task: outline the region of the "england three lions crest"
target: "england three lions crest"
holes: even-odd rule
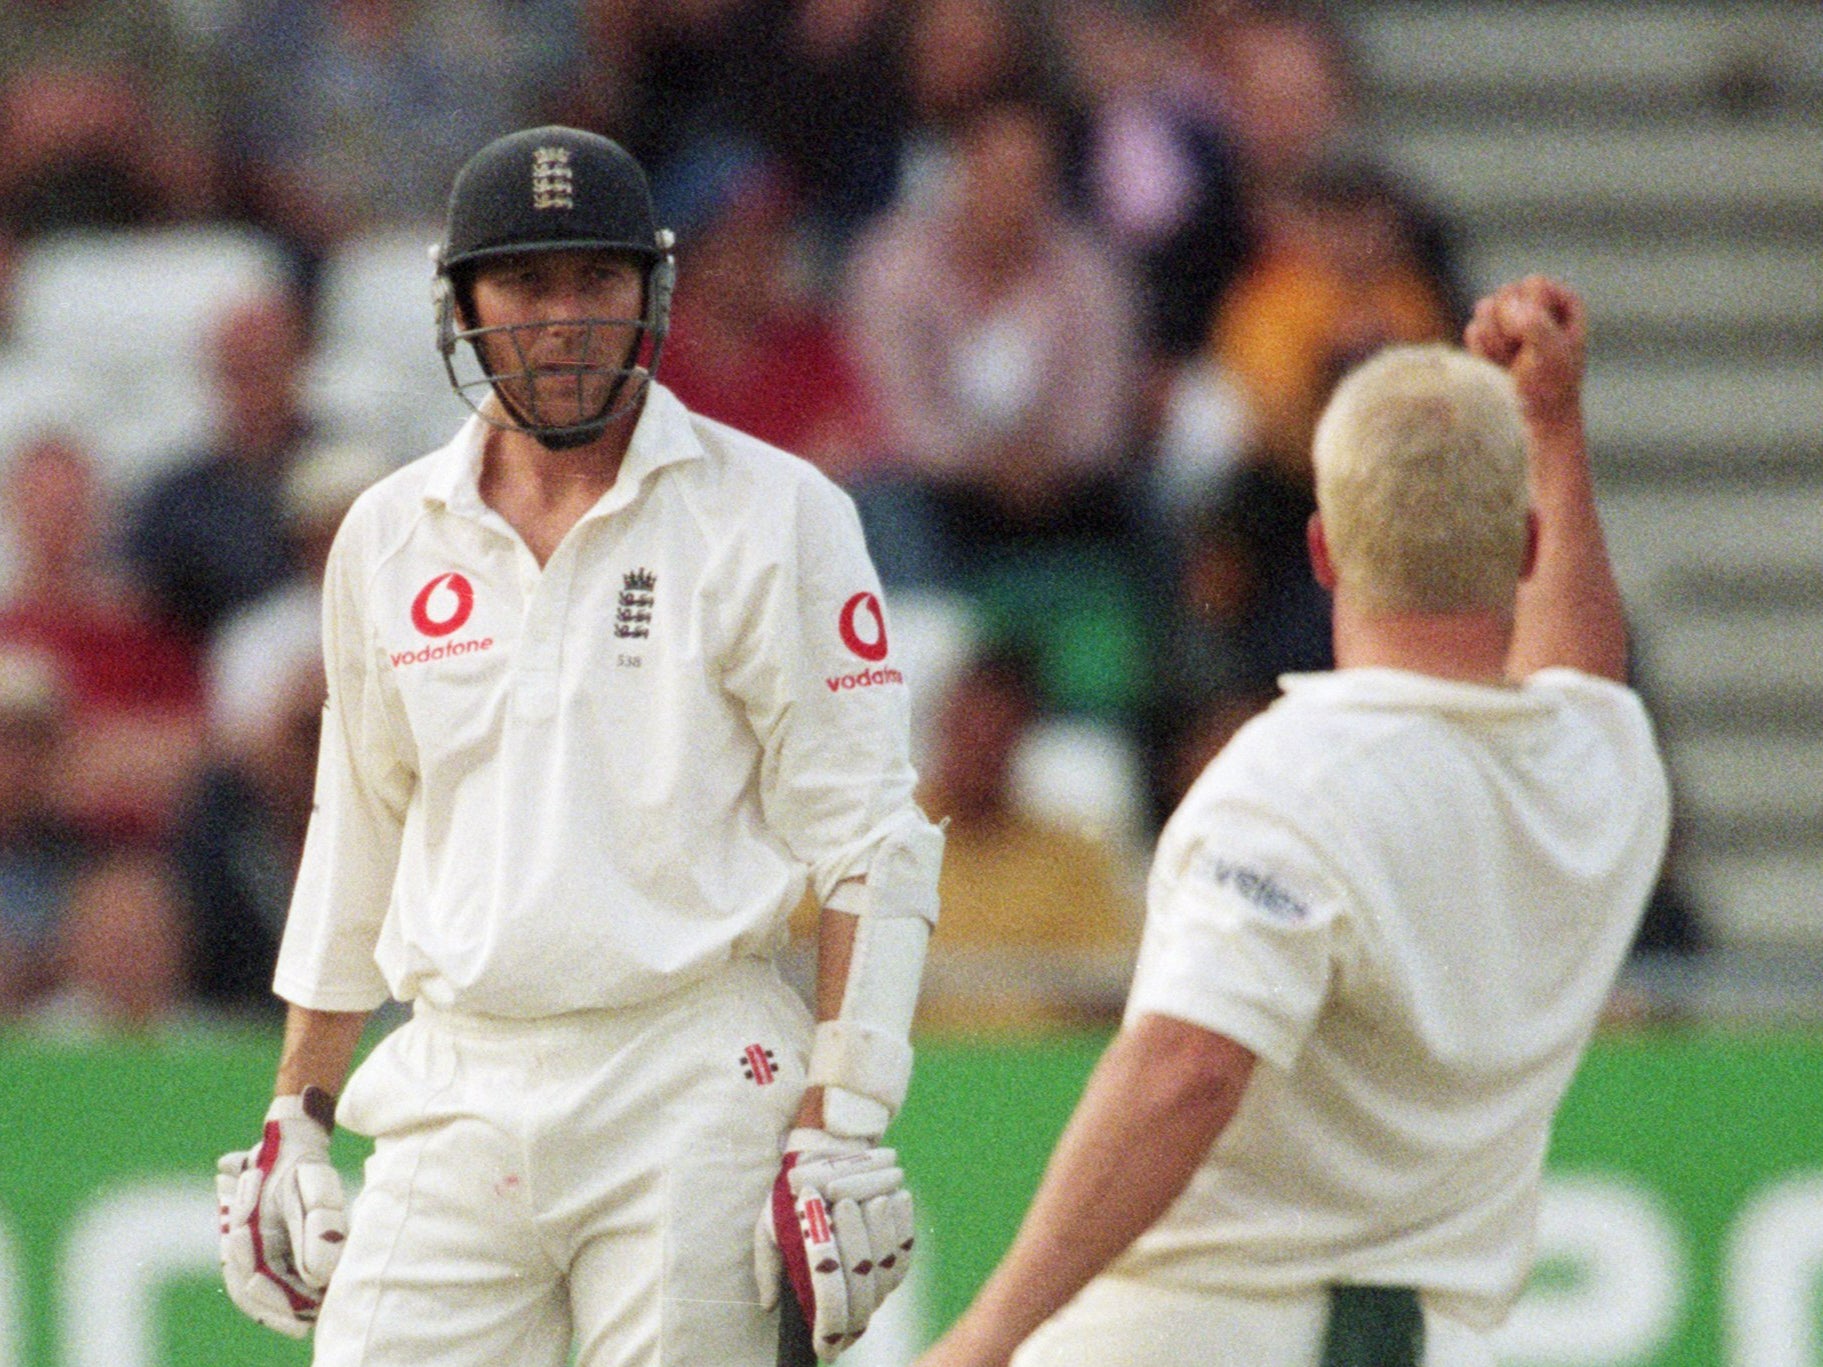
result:
[[[536,210],[568,210],[574,207],[574,187],[570,151],[560,146],[535,148],[532,163],[532,204]]]
[[[656,576],[642,567],[623,575],[623,587],[619,594],[614,629],[617,638],[645,638],[649,636],[655,597]]]

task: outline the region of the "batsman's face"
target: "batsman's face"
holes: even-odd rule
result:
[[[487,366],[518,406],[542,422],[559,425],[587,421],[602,411],[622,368],[632,363],[643,304],[643,272],[635,262],[602,250],[559,250],[508,257],[480,268],[473,284],[474,326],[491,330],[477,340]]]

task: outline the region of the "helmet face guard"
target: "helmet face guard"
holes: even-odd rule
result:
[[[444,239],[433,251],[439,350],[453,389],[483,420],[503,429],[524,431],[552,450],[587,445],[638,403],[658,367],[668,326],[676,270],[671,232],[657,227],[646,176],[631,155],[607,138],[555,125],[509,135],[481,149],[458,174],[452,189]],[[552,323],[475,327],[472,287],[474,273],[492,259],[529,253],[597,249],[632,258],[643,270],[643,314],[637,319],[585,318]],[[581,361],[559,367],[531,365],[529,343],[538,331],[556,327],[582,330]],[[633,340],[622,356],[606,355],[610,338],[630,333]],[[468,342],[468,357],[459,356],[458,342]]]
[[[611,423],[637,406],[662,357],[676,266],[667,253],[644,266],[644,316],[637,318],[582,318],[552,322],[465,327],[473,314],[471,272],[459,272],[442,287],[438,304],[438,345],[451,386],[468,407],[492,426],[525,431],[550,449],[567,449],[593,442]],[[563,365],[534,365],[530,357],[535,336],[553,328],[580,333],[579,361]],[[608,353],[628,333],[633,338],[620,356]],[[468,343],[466,354],[456,344]]]

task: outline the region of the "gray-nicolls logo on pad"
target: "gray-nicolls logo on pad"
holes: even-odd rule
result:
[[[573,176],[570,150],[562,147],[541,147],[534,150],[532,162],[532,191],[533,207],[540,210],[555,209],[565,210],[573,208]]]
[[[656,576],[642,567],[623,575],[623,588],[619,594],[614,630],[615,637],[623,638],[648,638],[655,598]]]

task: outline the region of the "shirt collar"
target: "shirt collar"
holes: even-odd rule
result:
[[[479,482],[483,444],[487,426],[479,416],[471,415],[463,424],[451,441],[428,457],[431,469],[421,491],[425,503],[442,505],[455,511],[472,512],[480,508]]]
[[[706,452],[696,432],[689,411],[674,394],[656,381],[648,383],[646,399],[610,499],[623,490],[629,499],[646,477],[666,466],[704,458]]]
[[[1549,709],[1552,702],[1528,685],[1504,686],[1463,682],[1418,672],[1384,667],[1358,667],[1319,673],[1281,675],[1280,683],[1286,695],[1362,708],[1424,708],[1452,714],[1493,719],[1536,714]]]
[[[603,497],[601,508],[608,511],[630,502],[645,479],[666,466],[704,458],[707,454],[693,427],[689,410],[667,389],[655,381],[648,384],[643,409],[636,424],[614,486]],[[478,489],[487,424],[477,415],[471,415],[448,444],[430,454],[431,470],[422,489],[424,501],[475,516],[486,509]]]

